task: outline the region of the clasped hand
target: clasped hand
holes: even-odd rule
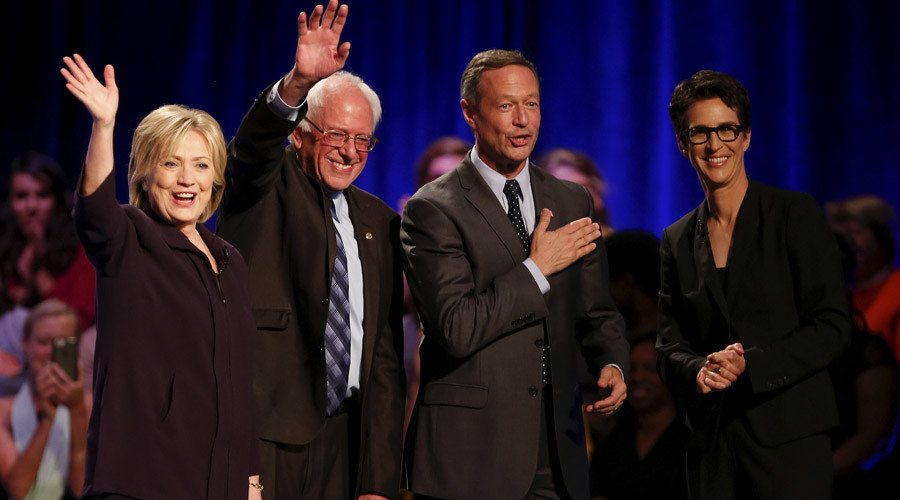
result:
[[[744,356],[744,348],[739,342],[728,346],[723,350],[709,354],[704,365],[698,373],[696,379],[697,391],[702,394],[707,394],[711,392],[724,390],[731,386],[746,369],[746,362]]]

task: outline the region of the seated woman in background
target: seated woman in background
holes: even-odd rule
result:
[[[80,323],[85,327],[94,323],[94,301],[95,279],[93,269],[78,241],[72,218],[71,193],[66,185],[63,171],[53,159],[40,153],[28,152],[14,159],[11,165],[6,193],[8,198],[2,209],[3,229],[0,233],[0,274],[5,292],[16,304],[31,307],[48,298],[57,298],[74,308],[78,314]]]
[[[882,199],[872,195],[864,195],[849,198],[843,201],[826,204],[826,211],[833,229],[848,238],[852,245],[856,259],[855,284],[852,295],[854,307],[862,313],[867,327],[872,331],[881,334],[891,346],[896,357],[900,358],[900,269],[895,268],[894,263],[897,253],[897,243],[893,233],[897,223],[897,217],[892,207]]]
[[[256,434],[252,424],[252,364],[255,327],[250,307],[246,265],[240,253],[201,224],[213,214],[224,194],[226,154],[224,138],[217,122],[205,112],[176,105],[161,106],[143,119],[134,132],[128,175],[131,206],[117,204],[115,190],[113,131],[119,99],[112,66],[105,66],[105,86],[97,80],[82,57],[64,57],[66,88],[86,106],[93,119],[92,133],[75,202],[75,220],[79,236],[97,270],[97,332],[94,361],[94,403],[89,426],[83,494],[88,498],[163,498],[175,500],[261,498],[257,466]]]
[[[28,152],[17,157],[12,162],[6,188],[2,190],[7,199],[0,207],[0,397],[10,396],[16,393],[26,377],[24,352],[22,348],[22,329],[29,308],[48,298],[57,298],[76,310],[80,325],[88,326],[94,322],[94,304],[95,282],[94,270],[78,241],[72,218],[71,194],[66,185],[63,171],[53,159],[40,153]]]

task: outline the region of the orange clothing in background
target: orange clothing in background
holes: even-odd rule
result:
[[[893,269],[887,279],[875,286],[859,289],[853,295],[854,306],[862,313],[870,330],[883,336],[891,346],[896,357],[900,360],[900,269]]]

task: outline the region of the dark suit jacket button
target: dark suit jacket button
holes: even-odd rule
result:
[[[538,395],[538,391],[536,387],[535,386],[531,386],[528,390],[529,395],[534,396]]]
[[[327,305],[329,301],[328,297],[325,297],[321,299],[321,305],[325,306],[326,305]]]
[[[534,345],[539,348],[542,348],[543,346],[543,340],[539,338],[535,340]]]

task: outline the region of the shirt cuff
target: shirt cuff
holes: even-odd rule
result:
[[[612,363],[604,366],[604,368],[610,366],[614,367],[619,371],[623,381],[626,381],[624,373],[619,365]]]
[[[546,294],[550,289],[550,285],[549,283],[533,260],[529,257],[523,262],[524,264],[531,274],[539,287],[542,294]]]
[[[286,104],[278,93],[277,89],[278,89],[283,79],[280,79],[272,88],[266,98],[266,100],[270,110],[277,116],[289,121],[297,121],[300,109],[305,103],[305,99],[295,107]]]

